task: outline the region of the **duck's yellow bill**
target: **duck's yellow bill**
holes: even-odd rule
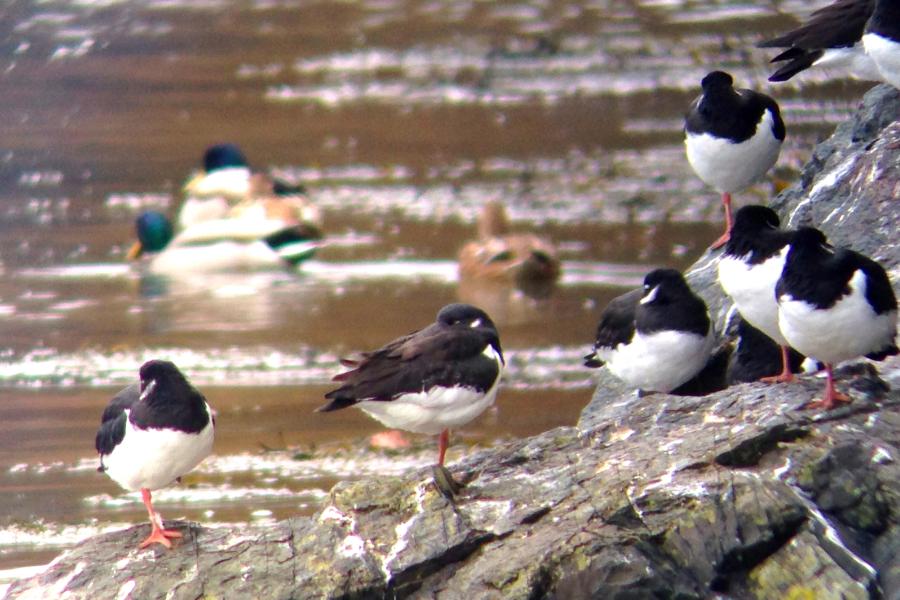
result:
[[[143,247],[140,241],[136,241],[129,249],[126,255],[126,260],[135,260],[141,256],[143,252]]]

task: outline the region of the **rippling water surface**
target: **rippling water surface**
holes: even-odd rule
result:
[[[140,363],[156,356],[176,361],[220,413],[215,454],[181,484],[155,494],[161,513],[216,524],[272,519],[313,511],[338,479],[402,471],[434,460],[433,440],[413,437],[409,450],[370,450],[366,439],[382,428],[354,410],[314,416],[342,355],[373,347],[431,321],[440,306],[459,299],[483,306],[498,324],[509,365],[496,407],[455,435],[451,461],[472,448],[574,422],[591,395],[591,373],[580,366],[602,307],[657,265],[687,266],[720,231],[719,199],[690,174],[681,145],[681,118],[706,71],[725,67],[744,85],[766,89],[781,102],[790,132],[776,175],[789,182],[815,142],[833,129],[868,86],[814,71],[776,89],[765,84],[767,56],[752,43],[791,25],[807,8],[804,2],[554,1],[491,2],[383,0],[357,2],[181,0],[49,0],[14,3],[0,32],[0,467],[0,570],[39,564],[86,536],[146,519],[138,495],[124,493],[97,471],[92,442],[103,406],[116,390],[134,380]],[[124,261],[136,212],[147,207],[176,210],[181,185],[208,143],[238,141],[257,168],[306,185],[326,216],[327,246],[297,272],[163,278],[150,276]],[[454,255],[471,236],[478,208],[489,199],[506,203],[515,229],[539,231],[560,245],[565,275],[551,295],[535,300],[515,290],[458,284]],[[771,181],[739,196],[742,201],[763,200],[773,192]]]

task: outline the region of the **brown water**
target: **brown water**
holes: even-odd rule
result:
[[[788,21],[767,3],[668,2],[451,2],[376,0],[358,2],[50,0],[7,4],[0,32],[0,375],[0,569],[42,563],[83,536],[145,520],[142,504],[95,471],[93,438],[103,405],[152,356],[175,360],[220,413],[215,455],[180,485],[155,495],[161,513],[215,524],[271,519],[313,511],[331,485],[343,478],[405,470],[434,460],[433,440],[414,438],[412,450],[394,453],[369,450],[365,439],[382,428],[356,411],[314,415],[342,354],[374,347],[431,321],[439,306],[460,299],[483,305],[498,323],[509,366],[496,407],[454,436],[451,461],[472,448],[574,422],[592,392],[591,373],[580,366],[602,307],[656,265],[685,266],[698,256],[721,228],[718,199],[690,174],[681,147],[681,116],[707,70],[726,67],[744,85],[767,89],[781,101],[790,132],[777,172],[787,180],[866,88],[816,71],[785,87],[766,87],[766,55],[751,45]],[[167,279],[145,276],[122,261],[138,209],[177,207],[181,184],[209,143],[238,141],[256,167],[305,184],[325,211],[328,246],[298,272]],[[516,228],[538,231],[560,244],[565,274],[551,296],[536,301],[512,290],[462,286],[456,282],[454,254],[473,233],[477,208],[490,198],[504,201]],[[765,199],[772,187],[766,183],[740,197],[744,201]],[[805,3],[792,2],[779,8],[801,14]]]

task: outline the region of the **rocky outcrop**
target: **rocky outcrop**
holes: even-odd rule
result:
[[[891,275],[896,287],[900,268],[900,145],[900,90],[882,84],[872,89],[864,98],[859,108],[848,121],[841,124],[830,138],[817,145],[809,162],[805,166],[797,183],[780,194],[770,205],[781,216],[783,225],[792,228],[809,224],[824,231],[833,245],[850,247],[879,261]],[[718,319],[721,331],[729,304],[717,287],[715,266],[718,252],[705,255],[689,271],[688,278],[692,286],[701,293]]]
[[[185,540],[174,550],[135,550],[147,524],[89,539],[57,558],[42,574],[12,585],[8,598],[399,598],[710,598],[718,594],[736,598],[866,598],[890,596],[900,590],[900,392],[893,389],[866,362],[840,368],[838,377],[855,402],[828,413],[802,411],[801,406],[821,391],[822,382],[808,377],[793,385],[742,384],[705,396],[656,395],[640,398],[600,370],[598,388],[576,427],[560,428],[470,455],[450,468],[464,487],[452,501],[434,488],[431,471],[338,484],[315,517],[230,529],[184,524]],[[836,241],[877,256],[897,273],[900,169],[900,95],[882,86],[869,94],[860,113],[819,148],[797,187],[784,193],[776,205],[793,223],[812,218]],[[706,297],[722,326],[729,308],[714,284],[714,256],[706,256],[691,270],[691,281]],[[899,368],[896,360],[881,369],[889,381]]]
[[[808,381],[791,387],[744,384],[706,397],[657,396],[640,399],[630,392],[599,396],[585,412],[579,427],[561,428],[473,455],[452,466],[454,477],[467,484],[453,502],[435,490],[428,468],[407,476],[338,484],[317,516],[288,520],[271,527],[249,526],[234,530],[188,526],[185,539],[175,550],[136,551],[147,525],[89,539],[56,560],[44,574],[14,585],[9,597],[154,598],[425,598],[651,597],[706,598],[717,592],[733,597],[870,598],[881,589],[897,589],[898,508],[900,504],[900,395],[864,369],[852,374],[853,405],[824,415],[796,410],[820,389],[820,382]]]

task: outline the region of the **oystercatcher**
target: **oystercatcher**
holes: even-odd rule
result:
[[[783,369],[784,358],[779,352],[779,347],[777,343],[742,318],[738,317],[736,342],[733,350],[729,356],[726,371],[726,386],[747,382],[766,381],[772,380],[771,374]],[[788,358],[788,370],[793,373],[817,371],[815,362],[806,363],[804,355],[789,347]],[[809,370],[804,369],[808,364]]]
[[[128,386],[116,394],[104,411],[95,444],[100,457],[99,471],[104,472],[125,489],[131,491],[140,490],[151,522],[151,533],[138,547],[143,548],[154,542],[171,548],[170,538],[182,537],[181,532],[165,529],[160,515],[153,510],[151,492],[170,484],[197,466],[212,450],[215,423],[212,412],[203,395],[192,386],[173,363],[161,360],[150,360],[140,367],[140,383]]]
[[[775,296],[775,287],[782,272],[793,232],[779,229],[780,221],[778,215],[770,208],[758,205],[747,205],[737,211],[731,235],[718,264],[718,280],[725,293],[732,298],[743,319],[777,343],[781,348],[782,369],[780,374],[761,379],[768,382],[789,382],[793,380],[789,345],[782,335],[778,325],[778,307]]]
[[[731,201],[731,194],[747,187],[762,177],[776,163],[786,131],[777,103],[770,96],[747,89],[734,89],[732,76],[722,71],[713,71],[701,81],[702,93],[693,103],[685,119],[685,144],[688,161],[695,172],[703,181],[721,193],[726,215],[726,231],[711,247],[718,248],[726,243],[733,223]]]
[[[850,402],[849,398],[834,388],[833,367],[839,362],[861,356],[879,360],[898,353],[896,342],[897,326],[897,301],[887,274],[878,263],[863,255],[846,248],[834,248],[828,244],[825,235],[817,229],[805,227],[797,230],[792,238],[782,274],[776,285],[779,327],[788,343],[802,353],[825,363],[827,380],[824,398],[808,403],[807,408],[821,407],[827,410],[832,408],[839,402]]]
[[[873,12],[875,0],[839,0],[813,12],[804,24],[778,37],[759,43],[758,48],[786,48],[783,52],[772,59],[772,63],[784,63],[769,77],[769,81],[778,82],[786,81],[798,73],[814,65],[823,67],[844,69],[853,77],[866,80],[880,80],[881,76],[874,62],[864,49],[862,39],[866,24]]]
[[[611,372],[626,383],[643,391],[669,392],[687,382],[702,370],[710,356],[715,340],[714,329],[704,301],[693,293],[680,273],[672,269],[657,269],[646,275],[642,289],[632,291],[613,300],[604,311],[597,332],[593,352],[585,357],[585,366],[594,368],[606,364]]]
[[[318,408],[317,412],[327,412],[355,406],[388,427],[426,434],[440,434],[436,479],[439,488],[443,488],[441,481],[453,482],[443,465],[449,440],[449,429],[468,423],[493,404],[496,397],[504,363],[498,332],[494,324],[484,311],[469,304],[449,304],[439,311],[435,322],[424,328],[394,340],[376,350],[364,353],[359,360],[342,359],[342,364],[350,369],[333,378],[342,385],[324,396],[330,402]]]
[[[882,80],[900,89],[900,0],[875,0],[874,10],[866,25],[864,34],[862,38],[865,50],[875,63]]]

